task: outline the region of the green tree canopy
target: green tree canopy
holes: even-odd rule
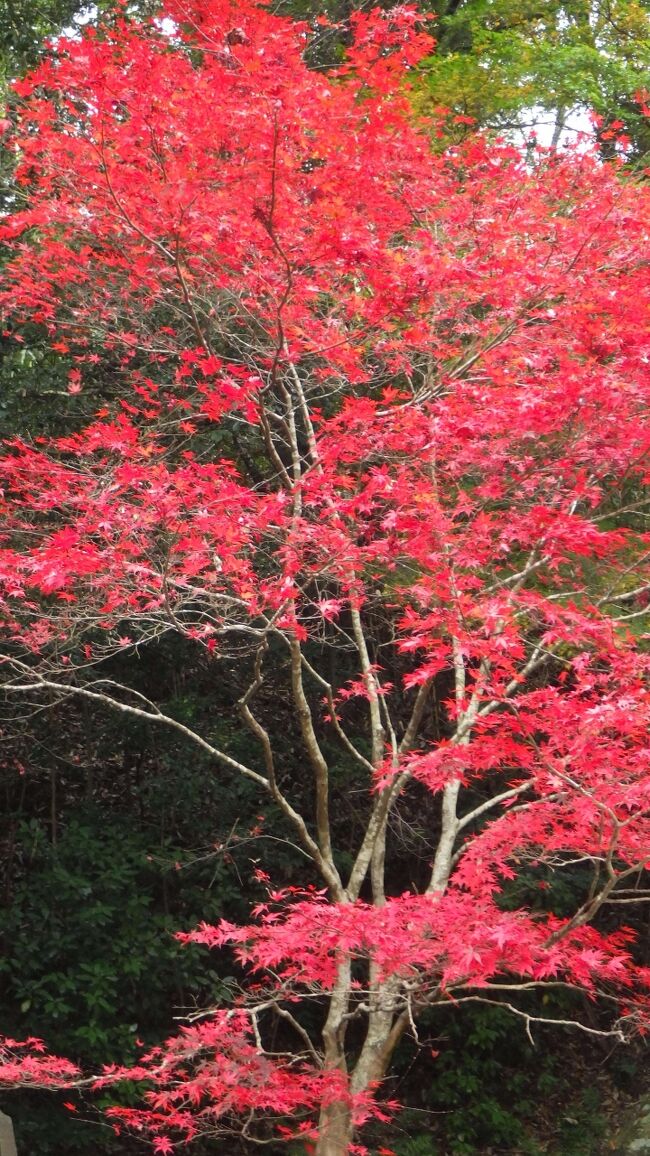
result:
[[[645,153],[650,145],[650,130],[634,95],[648,85],[650,66],[650,4],[643,0],[449,0],[438,0],[438,53],[427,73],[426,88],[430,100],[476,118],[479,122],[506,128],[529,124],[531,108],[542,109],[554,119],[558,134],[573,110],[592,110],[604,120],[604,148],[607,152],[607,128],[613,121],[622,120],[637,153]]]
[[[527,128],[542,118],[555,125],[558,138],[566,124],[588,125],[585,113],[591,110],[604,121],[598,136],[605,156],[613,150],[609,133],[610,123],[622,120],[637,158],[650,150],[650,128],[634,95],[650,86],[650,0],[431,0],[419,0],[420,6],[435,17],[433,28],[438,47],[424,71],[423,104],[449,107],[454,113],[472,117],[480,124],[502,129]],[[371,0],[281,0],[280,8],[300,18],[312,19],[323,12],[341,25],[343,38],[348,17],[356,9],[373,7]],[[331,52],[331,37],[324,30],[322,40],[324,58]],[[381,7],[390,8],[389,0],[381,0]]]

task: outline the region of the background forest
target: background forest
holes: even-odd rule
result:
[[[205,920],[242,920],[260,892],[254,874],[262,841],[277,886],[294,883],[281,815],[261,814],[255,790],[244,782],[225,794],[211,765],[173,735],[97,711],[86,700],[41,714],[12,702],[0,707],[0,1021],[4,1033],[21,1039],[34,1033],[83,1066],[130,1062],[137,1040],[156,1042],[173,1028],[174,1018],[211,1003],[235,981],[202,946],[178,946],[171,933]],[[650,85],[650,0],[432,0],[438,53],[421,68],[412,92],[417,111],[445,108],[450,139],[478,130],[511,134],[523,145],[536,132],[554,148],[576,130],[592,134],[604,160],[624,154],[630,179],[640,179],[650,151],[650,121],[641,115],[635,95]],[[538,1032],[534,1049],[521,1027],[495,1008],[481,1008],[452,1019],[428,1041],[438,1059],[403,1042],[392,1090],[409,1107],[399,1116],[397,1156],[468,1156],[472,1153],[583,1154],[603,1152],[622,1109],[643,1087],[643,1051],[560,1032]],[[110,370],[104,359],[81,395],[69,390],[69,362],[35,329],[20,348],[6,331],[0,338],[0,433],[6,438],[38,430],[64,434],[90,416],[114,391]],[[112,661],[115,678],[128,663],[130,683],[246,763],[248,741],[233,721],[233,702],[245,692],[247,675],[233,660],[229,685],[215,684],[209,667],[182,640],[170,637]],[[96,1153],[128,1156],[144,1149],[132,1138],[117,1136],[80,1095],[16,1091],[1,1103],[14,1119],[19,1152],[50,1156]],[[0,94],[6,107],[0,130],[13,116],[12,82],[47,52],[47,37],[77,22],[97,19],[97,7],[81,12],[71,0],[0,0]],[[345,40],[351,0],[278,0],[277,10],[314,22],[325,12],[337,25],[323,30],[311,50],[315,69],[337,60]],[[261,709],[284,735],[284,772],[300,781],[300,754],[290,702],[262,701]],[[346,766],[338,756],[339,847],[353,840],[356,802],[346,792]],[[555,911],[570,910],[584,882],[579,869],[549,882]],[[14,205],[22,191],[12,183],[12,155],[0,155],[4,205]],[[414,842],[428,815],[416,810],[402,817],[405,847]],[[644,944],[646,966],[650,963],[650,910],[629,918]],[[98,7],[111,19],[111,0]],[[123,1086],[124,1103],[136,1092]]]

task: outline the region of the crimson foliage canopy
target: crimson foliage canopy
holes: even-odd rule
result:
[[[327,74],[304,65],[310,31],[242,0],[171,1],[163,21],[143,25],[124,20],[57,44],[33,76],[16,86],[24,105],[15,139],[24,205],[0,227],[12,250],[2,301],[15,329],[38,322],[68,363],[71,398],[91,388],[98,361],[111,368],[111,397],[93,418],[65,437],[13,440],[3,453],[0,600],[5,690],[41,703],[76,696],[174,730],[214,760],[216,774],[250,780],[292,833],[304,886],[270,891],[247,927],[201,927],[188,938],[236,953],[251,981],[241,995],[152,1052],[135,1072],[154,1083],[147,1105],[115,1114],[153,1134],[158,1152],[200,1131],[268,1135],[269,1118],[288,1116],[322,1156],[361,1151],[358,1128],[373,1111],[396,1044],[424,1009],[479,1000],[506,1005],[529,1026],[536,1019],[534,993],[551,983],[603,998],[615,1033],[625,1036],[646,1024],[648,973],[634,963],[629,933],[592,926],[601,909],[637,898],[650,847],[649,661],[643,633],[650,580],[645,522],[650,386],[648,190],[584,154],[535,155],[477,137],[440,155],[430,148],[435,125],[413,121],[407,94],[414,64],[432,47],[410,8],[356,15],[347,60]],[[110,660],[169,634],[181,634],[216,671],[244,671],[233,706],[256,754],[248,762],[110,676]],[[560,915],[531,895],[576,861],[588,866],[589,880],[574,912]],[[283,766],[286,745],[271,720],[273,702],[290,706],[301,748],[301,780]],[[341,763],[359,812],[341,854]],[[295,1036],[292,1055],[272,1055],[269,1026],[275,1014]],[[417,804],[428,817],[404,846],[396,836]],[[503,902],[503,888],[524,872],[529,903]]]

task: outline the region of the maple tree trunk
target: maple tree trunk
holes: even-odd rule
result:
[[[316,1147],[316,1156],[347,1156],[353,1137],[353,1128],[349,1106],[341,1101],[335,1101],[322,1108],[319,1121],[319,1136]]]
[[[325,1069],[347,1072],[345,1046],[345,1038],[351,988],[351,960],[348,954],[342,953],[339,962],[336,981],[331,994],[327,1018],[323,1028]],[[321,1106],[319,1118],[319,1133],[316,1148],[316,1156],[347,1156],[353,1137],[354,1130],[350,1105],[345,1097],[333,1098]]]
[[[394,1000],[400,986],[396,980],[379,980],[375,968],[371,963],[370,972],[370,1007],[366,1036],[350,1079],[350,1090],[354,1096],[369,1091],[382,1082],[396,1046],[404,1032],[408,1019],[405,1013],[395,1015]],[[347,1156],[354,1138],[354,1126],[349,1104],[344,1099],[331,1101],[322,1107],[319,1120],[319,1137],[316,1147],[316,1156]],[[344,1046],[346,1020],[345,1015],[350,993],[350,964],[347,960],[340,969],[323,1035],[326,1047],[326,1062],[330,1067],[347,1068]]]
[[[403,1033],[404,1024],[401,1018],[396,1019],[391,1013],[379,1011],[371,1015],[369,1029],[351,1080],[352,1093],[364,1092],[380,1083],[383,1078],[397,1043]],[[321,1110],[319,1122],[319,1137],[316,1147],[316,1156],[347,1156],[354,1138],[354,1129],[348,1104],[343,1101],[335,1101],[324,1106]]]

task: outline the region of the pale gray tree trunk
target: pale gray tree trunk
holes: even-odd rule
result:
[[[316,1156],[347,1156],[353,1137],[353,1128],[348,1105],[336,1102],[322,1109],[319,1121],[319,1136],[316,1147]]]
[[[0,1156],[17,1156],[17,1151],[15,1143],[13,1124],[11,1118],[4,1113],[0,1111]]]

